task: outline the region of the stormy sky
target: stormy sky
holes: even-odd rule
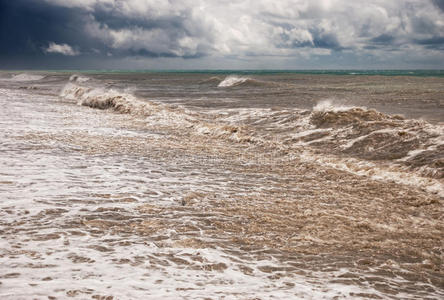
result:
[[[387,69],[410,68],[433,68],[444,69],[444,0],[375,0],[359,1],[337,0],[111,0],[0,0],[0,69],[337,69],[382,68]]]

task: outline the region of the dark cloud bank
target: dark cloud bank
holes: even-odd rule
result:
[[[265,1],[222,1],[176,0],[164,1],[142,0],[13,0],[0,0],[0,69],[55,68],[281,68],[366,68],[373,67],[400,68],[444,68],[444,0],[419,1],[402,0],[353,2],[342,0],[299,1],[295,0]]]

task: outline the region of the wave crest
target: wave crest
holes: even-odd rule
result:
[[[73,82],[82,83],[87,81],[91,79],[90,78],[83,76],[82,76],[78,74],[74,74],[70,76],[69,81]]]
[[[252,79],[248,78],[249,77],[241,77],[230,75],[232,76],[228,76],[218,84],[218,87],[231,87],[240,85]]]
[[[342,153],[366,160],[377,160],[396,161],[412,168],[420,170],[424,176],[439,178],[444,178],[444,156],[440,140],[444,134],[442,126],[430,124],[424,121],[406,119],[398,115],[388,115],[375,110],[362,107],[333,106],[331,102],[327,102],[315,107],[309,118],[309,123],[319,130],[327,130],[329,134],[322,136],[322,140],[315,140],[311,142],[312,146],[328,149],[333,152]]]
[[[395,164],[403,168],[415,171],[423,176],[437,178],[444,178],[444,145],[443,141],[444,131],[443,126],[431,124],[421,120],[406,119],[400,116],[385,114],[376,110],[363,107],[356,107],[336,105],[329,103],[323,103],[311,111],[295,110],[265,110],[261,111],[253,110],[243,112],[227,117],[227,121],[231,120],[238,124],[248,124],[254,132],[254,136],[266,141],[274,141],[278,147],[283,145],[287,147],[297,149],[301,146],[305,149],[310,149],[320,154],[325,155],[333,154],[342,157],[352,157],[356,159],[378,162],[382,164]]]
[[[381,121],[387,121],[385,125],[396,124],[391,121],[401,120],[405,119],[401,116],[396,115],[392,116],[387,115],[372,109],[368,109],[359,107],[353,107],[348,109],[336,110],[329,111],[325,110],[321,111],[314,110],[312,114],[310,119],[311,123],[318,127],[330,127],[347,126],[356,124],[361,123]]]
[[[77,101],[78,105],[101,109],[112,109],[117,112],[145,116],[149,116],[159,110],[157,104],[147,101],[141,101],[131,94],[117,91],[112,89],[96,88],[80,86],[69,82],[62,90],[60,94],[61,97]]]
[[[131,94],[110,89],[83,86],[69,82],[61,92],[62,97],[75,100],[80,105],[101,109],[111,109],[117,112],[145,117],[149,124],[180,128],[194,134],[262,145],[269,145],[275,149],[297,149],[300,145],[317,153],[332,154],[366,160],[390,162],[418,171],[426,177],[444,178],[444,155],[442,139],[444,135],[443,126],[433,125],[421,120],[411,120],[398,116],[391,116],[375,110],[362,107],[352,107],[325,105],[315,107],[312,111],[294,110],[275,111],[271,110],[255,110],[235,111],[227,115],[215,115],[191,112],[183,108],[150,101],[142,101]]]
[[[8,80],[11,81],[19,82],[28,81],[37,81],[45,78],[46,77],[42,75],[32,74],[22,73],[20,74],[14,75]]]
[[[167,104],[157,103],[150,101],[143,101],[131,94],[111,89],[81,86],[73,83],[67,83],[59,95],[64,98],[76,101],[78,105],[86,106],[99,109],[111,109],[116,112],[121,113],[128,114],[140,117],[145,117],[148,123],[152,125],[160,126],[181,128],[182,130],[189,129],[195,134],[220,138],[227,139],[239,142],[254,142],[254,140],[242,126],[237,126],[219,122],[212,117],[189,111],[181,107],[173,106]]]
[[[258,80],[253,78],[231,75],[229,76],[228,76],[218,84],[218,87],[223,88],[233,87],[240,86],[270,86],[276,84],[276,83]]]

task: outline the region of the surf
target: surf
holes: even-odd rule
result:
[[[38,81],[44,79],[46,76],[35,74],[21,73],[19,74],[13,75],[9,78],[5,80],[16,82],[36,81]]]
[[[444,177],[443,156],[443,146],[444,127],[438,124],[431,124],[423,120],[407,119],[399,115],[390,115],[360,106],[348,106],[329,100],[320,101],[310,110],[292,109],[284,110],[256,109],[234,110],[211,114],[188,110],[183,107],[139,98],[128,92],[98,86],[86,85],[74,79],[67,83],[60,93],[62,98],[74,100],[79,105],[125,114],[145,119],[147,126],[164,126],[184,130],[190,134],[204,136],[239,143],[245,143],[256,146],[261,145],[295,156],[301,150],[307,158],[313,154],[322,160],[333,155],[338,161],[337,167],[342,169],[343,160],[358,167],[369,163],[374,169],[387,170],[393,178],[393,172],[411,174],[415,176],[439,180]],[[361,167],[348,168],[356,173],[367,174]],[[427,180],[419,180],[421,186],[428,185]],[[430,186],[437,186],[433,181]]]

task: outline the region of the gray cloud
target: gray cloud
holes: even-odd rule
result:
[[[373,44],[380,45],[389,45],[393,44],[395,40],[394,36],[393,36],[389,34],[382,34],[378,36],[371,39],[371,41]]]
[[[432,0],[435,5],[440,9],[443,11],[444,11],[444,0]]]
[[[416,41],[415,42],[421,45],[423,45],[428,49],[440,50],[444,50],[444,37],[434,37],[434,38],[418,40]]]
[[[439,21],[442,15],[429,8],[434,4],[441,7],[442,1],[425,2],[396,0],[387,2],[377,0],[362,2],[352,2],[344,0],[324,0],[312,1],[304,0],[256,1],[174,0],[161,2],[149,0],[87,0],[77,1],[45,0],[56,5],[81,8],[90,13],[91,18],[86,27],[86,32],[102,41],[111,48],[117,50],[127,50],[132,53],[146,52],[169,56],[197,56],[217,54],[228,55],[242,55],[246,53],[288,55],[294,55],[293,48],[318,48],[339,51],[345,49],[358,49],[375,45],[386,44],[401,39],[408,43],[418,39],[418,35],[428,35],[427,38],[433,38],[444,29],[443,23]],[[366,39],[359,38],[367,35]]]
[[[111,56],[116,59],[125,57],[166,58],[204,58],[250,61],[249,58],[269,60],[272,65],[274,60],[311,61],[339,61],[348,57],[358,62],[360,56],[403,61],[406,56],[426,57],[439,61],[443,58],[444,21],[444,0],[423,1],[407,0],[371,0],[363,2],[343,0],[173,0],[166,1],[141,0],[18,0],[16,6],[31,12],[29,1],[35,12],[49,14],[49,19],[61,23],[56,37],[43,31],[28,43],[36,45],[29,52],[40,51],[51,42],[61,45],[77,45],[79,51],[71,52],[85,56]],[[47,23],[47,29],[56,28],[53,23]],[[73,21],[77,21],[77,27],[72,26]],[[46,8],[44,13],[39,6]]]

